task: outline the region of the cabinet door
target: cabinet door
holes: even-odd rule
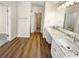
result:
[[[58,51],[60,55],[60,57],[64,57],[65,55],[61,48],[58,46],[59,50],[58,48],[59,51]]]
[[[54,41],[54,49],[56,56],[56,58],[61,57],[59,52],[60,50],[56,43]]]
[[[52,57],[57,57],[58,52],[56,46],[55,42],[53,40],[52,42],[51,49],[51,53]]]
[[[60,47],[54,42],[56,41],[53,41],[51,47],[51,51],[52,57],[61,58],[59,57],[64,57],[64,54]]]
[[[46,40],[50,45],[52,42],[52,38],[46,28],[44,28],[44,35],[46,39]]]

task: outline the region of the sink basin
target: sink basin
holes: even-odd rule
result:
[[[65,50],[68,54],[69,56],[73,56],[71,55],[75,56],[79,56],[79,50],[77,46],[76,46],[71,42],[65,38],[61,39],[60,37],[60,39],[56,39],[57,42],[61,44],[61,47],[65,49]]]
[[[71,50],[71,48],[69,44],[68,45],[69,41],[68,43],[67,40],[63,38],[64,39],[59,38],[61,39],[56,39],[58,43],[59,42],[65,49],[70,50]]]

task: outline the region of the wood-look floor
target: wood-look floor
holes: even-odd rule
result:
[[[32,33],[30,38],[26,39],[27,38],[17,38],[13,40],[12,41],[7,43],[1,47],[0,48],[0,57],[3,58],[51,58],[50,50],[50,46],[42,36],[42,34],[38,32],[33,32],[35,33]]]

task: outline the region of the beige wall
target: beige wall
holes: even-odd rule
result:
[[[53,2],[46,2],[45,5],[45,16],[44,23],[44,27],[53,26],[58,26],[63,27],[64,19],[64,17],[65,9],[61,9],[57,7],[57,6],[53,4],[55,2],[51,3]]]
[[[45,33],[48,31],[46,31],[46,27],[53,26],[51,27],[56,26],[58,26],[63,27],[64,21],[64,19],[65,9],[61,9],[59,8],[54,4],[53,3],[55,2],[46,2],[45,5],[45,15],[44,13],[45,16],[44,21],[43,34],[44,34],[43,37],[44,37],[50,42],[51,42],[49,34]]]
[[[17,5],[17,27],[18,25],[17,30],[17,36],[20,37],[30,37],[30,23],[31,11],[31,2],[18,2]]]

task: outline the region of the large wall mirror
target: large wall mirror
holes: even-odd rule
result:
[[[66,8],[64,19],[64,28],[70,31],[77,33],[79,33],[79,4],[75,5],[74,5],[68,8]]]

